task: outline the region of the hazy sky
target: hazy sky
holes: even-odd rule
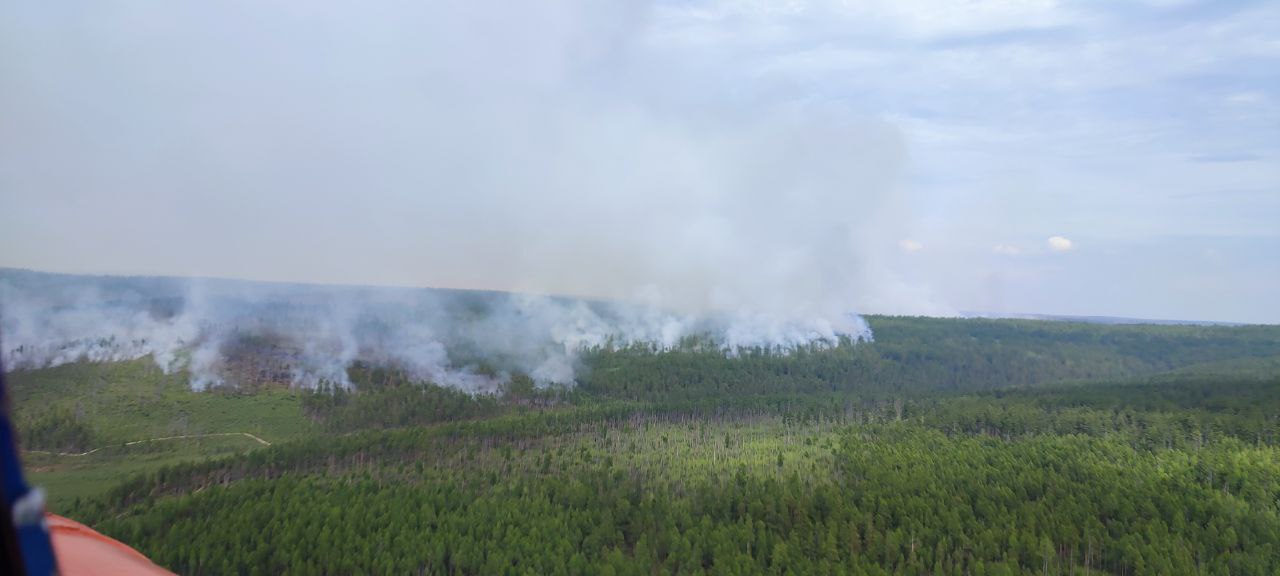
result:
[[[837,308],[896,313],[1019,312],[1280,322],[1280,4],[1273,2],[876,1],[872,2],[458,2],[64,1],[15,0],[0,7],[0,265],[69,272],[199,275],[275,280],[507,289],[649,299],[665,305],[827,314]]]

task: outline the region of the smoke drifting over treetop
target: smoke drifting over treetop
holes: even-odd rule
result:
[[[491,292],[273,284],[222,280],[67,276],[0,269],[0,329],[5,369],[34,369],[77,361],[118,361],[151,356],[164,371],[187,370],[193,388],[261,381],[283,381],[295,386],[350,385],[346,370],[356,361],[402,369],[412,378],[475,392],[495,391],[515,372],[526,374],[539,384],[573,385],[580,353],[587,349],[644,343],[657,350],[673,347],[692,336],[731,354],[745,346],[785,352],[797,346],[837,342],[840,337],[869,338],[866,325],[850,314],[836,327],[823,322],[768,323],[752,316],[680,314],[640,305]]]

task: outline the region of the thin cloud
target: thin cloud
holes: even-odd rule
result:
[[[1253,91],[1247,92],[1240,92],[1229,95],[1225,100],[1228,104],[1238,106],[1246,106],[1260,104],[1266,101],[1266,97],[1264,93]]]
[[[1047,243],[1051,251],[1058,252],[1067,252],[1074,249],[1074,244],[1070,239],[1060,236],[1053,236],[1047,239]]]

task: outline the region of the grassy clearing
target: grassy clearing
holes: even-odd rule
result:
[[[87,456],[61,456],[27,452],[23,457],[29,481],[47,490],[50,511],[64,513],[73,508],[76,499],[97,497],[118,483],[136,474],[144,473],[180,463],[239,455],[265,447],[252,439],[239,435],[222,437],[177,439],[129,446],[110,446]]]
[[[172,436],[247,432],[274,444],[300,438],[314,431],[313,423],[302,414],[300,392],[267,386],[246,394],[229,391],[195,392],[188,388],[186,373],[163,374],[148,357],[134,361],[115,363],[78,363],[42,370],[15,372],[7,376],[12,409],[19,432],[39,420],[54,417],[70,418],[90,429],[89,445],[77,452],[99,447],[100,451],[84,456],[60,456],[27,452],[23,458],[31,481],[47,490],[52,511],[66,510],[75,499],[96,496],[130,476],[177,463],[244,453],[264,446],[245,436],[172,439],[125,446],[127,442]],[[37,449],[57,447],[28,446]]]
[[[163,374],[148,357],[134,361],[115,363],[78,363],[42,370],[15,372],[8,376],[12,405],[18,428],[51,414],[67,414],[92,430],[96,447],[155,437],[226,432],[249,432],[274,443],[302,437],[312,430],[312,424],[302,413],[299,392],[282,388],[264,387],[249,393],[230,391],[194,392],[187,385],[187,373]]]

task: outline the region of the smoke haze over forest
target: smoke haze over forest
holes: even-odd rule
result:
[[[2,359],[6,370],[43,368],[79,361],[121,361],[150,356],[165,373],[186,369],[192,388],[281,380],[296,387],[351,386],[347,371],[356,362],[399,369],[412,379],[475,392],[495,392],[516,372],[541,385],[573,386],[581,351],[639,345],[658,350],[694,344],[734,354],[747,348],[786,353],[800,346],[832,346],[844,339],[868,339],[871,335],[862,319],[849,313],[833,324],[818,318],[791,321],[741,314],[686,314],[645,305],[491,292],[282,284],[206,279],[69,276],[0,269],[0,332],[4,335]]]
[[[380,8],[326,1],[292,4],[174,2],[162,4],[18,2],[0,24],[0,265],[64,272],[219,277],[292,282],[477,289],[602,298],[686,314],[748,316],[766,324],[841,323],[848,313],[956,314],[958,310],[1280,322],[1278,244],[1277,101],[1275,27],[1280,10],[1264,2],[1212,7],[1193,2],[1116,7],[1051,3],[978,3],[969,14],[940,3],[600,3],[571,1],[534,6],[484,2],[392,3]]]

